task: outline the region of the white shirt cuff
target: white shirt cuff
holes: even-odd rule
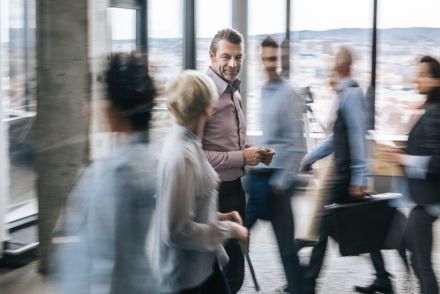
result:
[[[426,179],[428,171],[428,167],[431,156],[419,156],[409,155],[405,157],[405,159],[404,164],[406,173],[409,178],[418,179]]]

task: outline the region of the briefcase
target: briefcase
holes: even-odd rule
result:
[[[383,249],[397,249],[401,248],[404,228],[406,218],[395,208],[389,205],[390,200],[401,197],[401,194],[395,193],[384,193],[371,196],[362,201],[345,204],[337,204],[327,205],[325,208],[329,216],[330,235],[339,243],[339,250],[342,256],[348,256],[374,252]]]

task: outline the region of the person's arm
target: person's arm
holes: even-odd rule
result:
[[[428,164],[427,170],[427,174],[428,178],[430,176],[435,177],[440,180],[440,156],[432,156]]]
[[[147,172],[145,168],[138,168],[146,162],[132,163],[122,165],[116,169],[113,181],[114,185],[112,193],[114,193],[115,207],[114,237],[113,244],[108,244],[108,246],[113,246],[114,254],[112,274],[110,274],[112,281],[111,285],[113,291],[117,292],[127,284],[127,269],[134,271],[142,271],[145,267],[147,256],[145,252],[145,246],[147,234],[150,223],[154,210],[154,196],[155,191],[154,186],[156,174],[154,166],[150,166],[151,170]],[[132,228],[134,223],[137,228]]]
[[[279,122],[283,127],[283,138],[279,138],[285,141],[284,152],[288,153],[285,159],[286,168],[278,173],[271,179],[270,183],[275,189],[282,190],[289,189],[299,169],[303,157],[306,152],[306,144],[304,134],[304,118],[305,106],[303,101],[293,89],[288,89],[283,100],[278,109]]]
[[[426,179],[426,178],[428,171],[428,167],[431,160],[431,156],[422,156],[406,155],[403,159],[402,165],[403,163],[405,170],[405,172],[408,178],[419,179]]]
[[[219,170],[227,168],[238,167],[250,166],[254,166],[260,163],[262,159],[266,152],[263,148],[252,146],[250,146],[241,151],[235,151],[221,152],[204,150],[205,157],[206,157],[215,170]]]
[[[365,125],[363,101],[363,94],[361,88],[350,88],[344,91],[349,93],[345,93],[341,105],[341,110],[347,127],[350,153],[351,169],[351,186],[366,186],[366,152],[365,129]]]
[[[317,161],[326,157],[333,153],[333,134],[332,134],[327,137],[320,143],[312,148],[312,150],[308,153],[306,155],[303,160],[303,165],[309,165],[313,164]]]
[[[210,223],[199,223],[195,221],[196,217],[196,187],[202,184],[194,182],[194,175],[192,174],[195,168],[192,162],[187,158],[181,158],[180,160],[171,163],[165,171],[161,186],[159,187],[160,193],[161,208],[160,215],[164,222],[161,228],[161,234],[164,241],[168,246],[201,251],[215,251],[220,244],[225,240],[232,237],[237,224],[230,221],[217,221]]]
[[[440,155],[431,153],[424,156],[416,155],[404,155],[401,161],[404,166],[406,174],[409,178],[420,179],[428,179],[430,178],[440,180]],[[429,135],[429,139],[420,143],[425,150],[440,150],[440,111],[437,109],[428,110],[425,119],[427,127],[425,131]]]
[[[210,163],[214,168],[214,169],[218,170],[236,167],[244,167],[244,156],[242,150],[235,151],[231,151],[223,152],[219,151],[203,150],[205,156]]]

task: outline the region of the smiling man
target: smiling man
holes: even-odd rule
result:
[[[210,163],[218,173],[221,180],[219,191],[218,203],[220,212],[228,211],[238,211],[241,217],[245,223],[246,198],[242,187],[241,178],[244,174],[245,166],[255,166],[261,162],[269,165],[274,154],[272,150],[260,147],[249,147],[245,144],[246,126],[245,116],[242,111],[241,103],[239,74],[242,67],[244,56],[244,42],[241,33],[235,30],[227,28],[219,31],[212,39],[209,53],[211,64],[206,74],[215,82],[219,98],[211,119],[205,126],[202,144],[205,155]],[[231,240],[224,246],[229,256],[229,264],[223,269],[230,286],[232,294],[238,292],[243,282],[244,274],[244,257],[236,240]]]

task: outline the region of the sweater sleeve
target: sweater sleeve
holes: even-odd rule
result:
[[[163,226],[161,226],[161,234],[165,243],[169,246],[200,251],[215,251],[219,245],[225,240],[231,237],[235,223],[228,221],[217,221],[209,223],[200,223],[196,221],[197,217],[195,213],[195,208],[197,207],[196,186],[201,184],[194,181],[194,164],[187,158],[182,158],[169,164],[164,174],[166,174],[160,187],[161,207],[161,211],[163,219]]]

